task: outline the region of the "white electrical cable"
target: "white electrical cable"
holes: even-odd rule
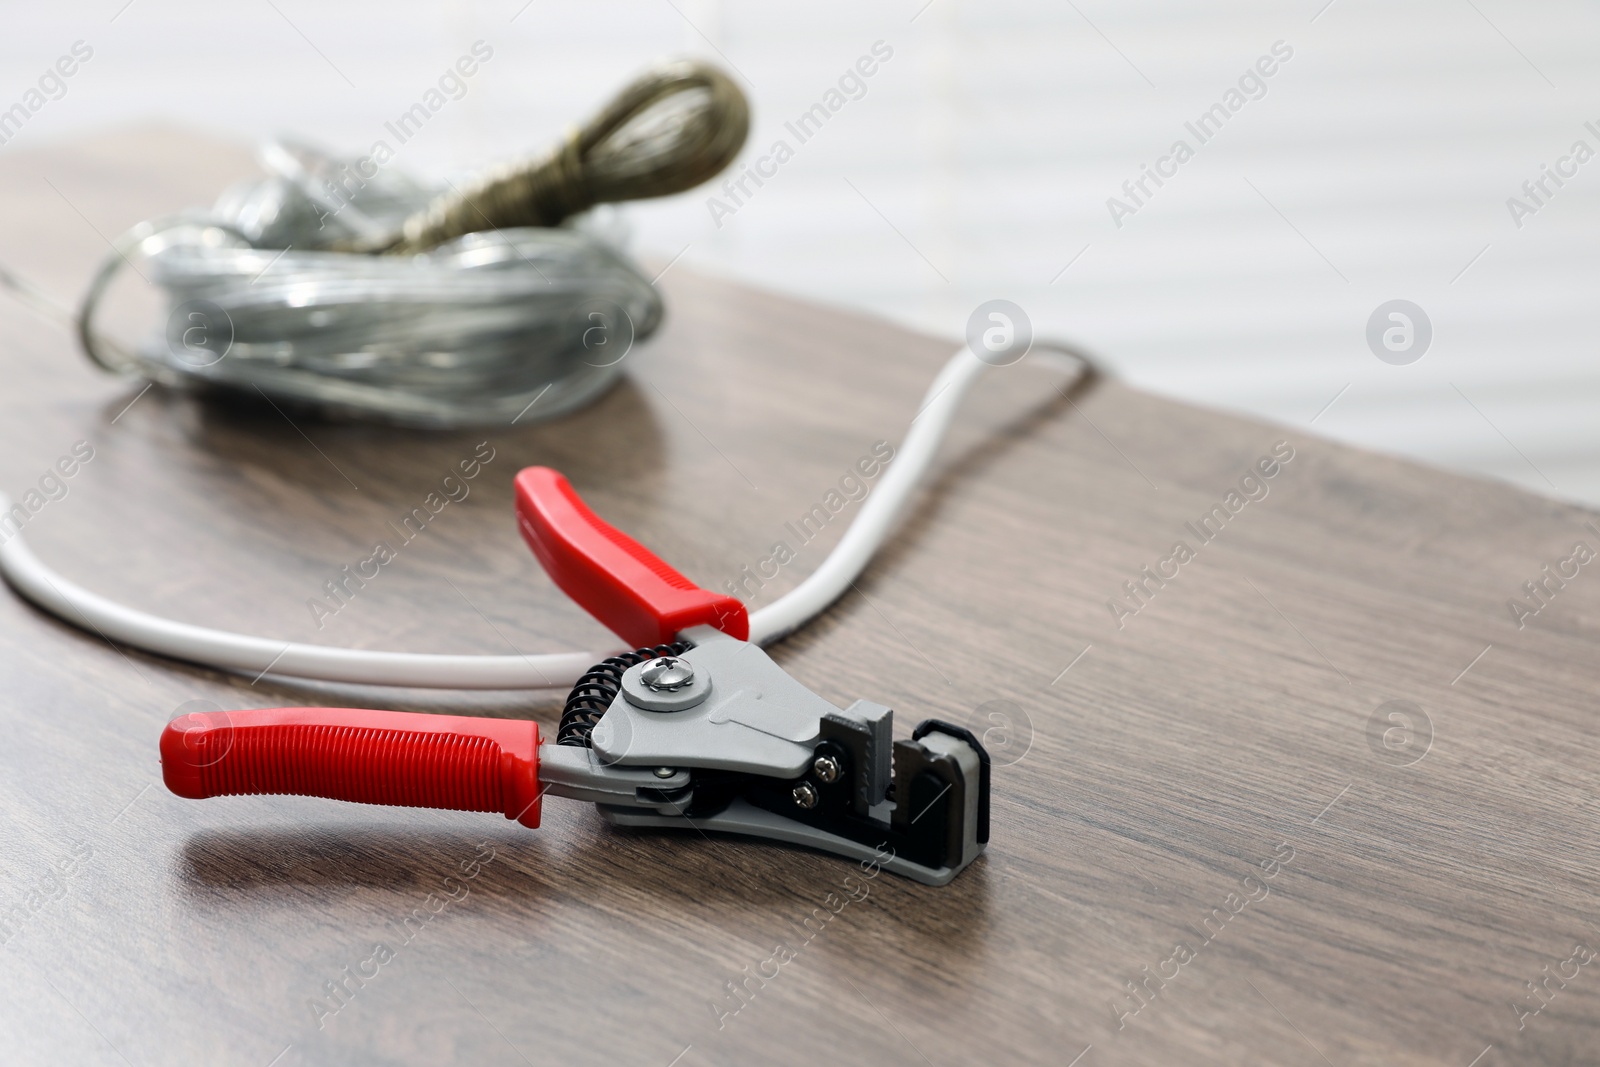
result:
[[[823,611],[846,591],[888,536],[938,450],[956,410],[967,390],[989,366],[964,347],[948,360],[927,391],[899,449],[872,495],[868,496],[838,544],[815,571],[790,592],[750,616],[750,641],[762,645],[791,633]]]
[[[73,626],[94,632],[106,640],[181,660],[235,672],[372,685],[448,689],[530,689],[571,687],[589,667],[618,651],[512,655],[443,655],[371,651],[286,642],[192,625],[143,612],[102,597],[56,574],[31,552],[19,530],[0,544],[0,574],[21,596]],[[842,538],[820,567],[796,588],[750,616],[750,641],[762,645],[786,636],[823,611],[849,588],[893,529],[934,458],[964,394],[989,366],[963,347],[945,365],[928,390],[896,456]],[[1081,373],[1090,368],[1087,359],[1069,351],[1071,367]],[[1056,352],[1039,352],[1040,361],[1061,365]],[[0,493],[0,522],[14,505]]]

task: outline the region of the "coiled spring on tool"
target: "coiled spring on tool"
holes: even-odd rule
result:
[[[579,679],[566,700],[557,733],[557,744],[590,747],[592,730],[620,692],[622,675],[632,666],[659,657],[680,655],[694,647],[693,642],[679,641],[648,648],[642,648],[607,659],[591,668]]]

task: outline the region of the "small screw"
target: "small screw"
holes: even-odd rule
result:
[[[694,671],[692,666],[684,660],[670,656],[663,656],[648,662],[640,673],[640,681],[649,689],[659,692],[671,692],[676,691],[690,684],[694,679]]]
[[[819,798],[816,788],[808,782],[802,782],[793,789],[793,799],[800,808],[808,810],[815,808]]]
[[[841,771],[840,763],[836,758],[830,755],[820,755],[815,760],[812,768],[816,777],[825,784],[831,784],[839,778]]]
[[[663,766],[654,769],[654,775],[659,778],[666,779],[673,777],[676,773],[675,768]]]

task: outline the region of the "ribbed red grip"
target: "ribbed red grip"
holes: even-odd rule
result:
[[[532,721],[461,717],[338,708],[280,708],[187,714],[170,721],[159,741],[164,781],[173,794],[192,799],[226,795],[295,794],[364,803],[500,813],[530,827],[539,826],[538,728]]]
[[[581,606],[636,648],[671,642],[682,629],[697,625],[710,625],[742,641],[749,637],[747,609],[737,598],[702,589],[630,537],[605,522],[587,507],[561,473],[546,467],[528,467],[519,472],[514,484],[520,530],[540,562],[557,585]]]

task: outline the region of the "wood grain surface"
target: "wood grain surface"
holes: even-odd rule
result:
[[[175,799],[160,785],[156,738],[188,700],[242,707],[329,703],[532,717],[553,727],[560,694],[391,692],[229,676],[111,646],[0,594],[0,1060],[7,1064],[639,1064],[1305,1064],[1449,1067],[1600,1063],[1600,957],[1595,861],[1600,566],[1582,566],[1519,625],[1507,602],[1599,534],[1591,514],[1510,489],[1324,443],[1307,427],[1271,427],[1101,384],[1067,396],[1060,375],[1024,359],[979,387],[905,527],[848,596],[773,654],[796,677],[836,703],[866,697],[895,707],[901,732],[930,715],[973,724],[996,752],[993,840],[984,858],[942,890],[881,874],[841,907],[849,863],[786,848],[687,834],[613,831],[586,805],[551,801],[539,832],[490,816],[377,808],[295,798]],[[285,417],[274,410],[212,405],[99,375],[58,325],[7,299],[0,308],[0,487],[20,495],[82,441],[94,455],[25,529],[42,558],[88,588],[170,617],[290,639],[400,650],[498,653],[607,647],[607,635],[545,579],[512,525],[510,476],[532,462],[560,467],[599,512],[713,588],[753,565],[880,440],[898,442],[923,388],[954,343],[694,275],[677,266],[662,277],[670,318],[618,388],[583,413],[549,424],[430,434]],[[210,199],[252,165],[241,147],[155,128],[0,157],[0,262],[71,300],[115,234],[139,219]],[[320,630],[305,603],[485,440],[496,458],[389,567]],[[753,598],[763,604],[818,565],[854,505]],[[1188,529],[1217,504],[1230,516],[1209,542]],[[1274,447],[1287,462],[1228,500]],[[1112,612],[1128,581],[1144,583],[1137,613]]]

